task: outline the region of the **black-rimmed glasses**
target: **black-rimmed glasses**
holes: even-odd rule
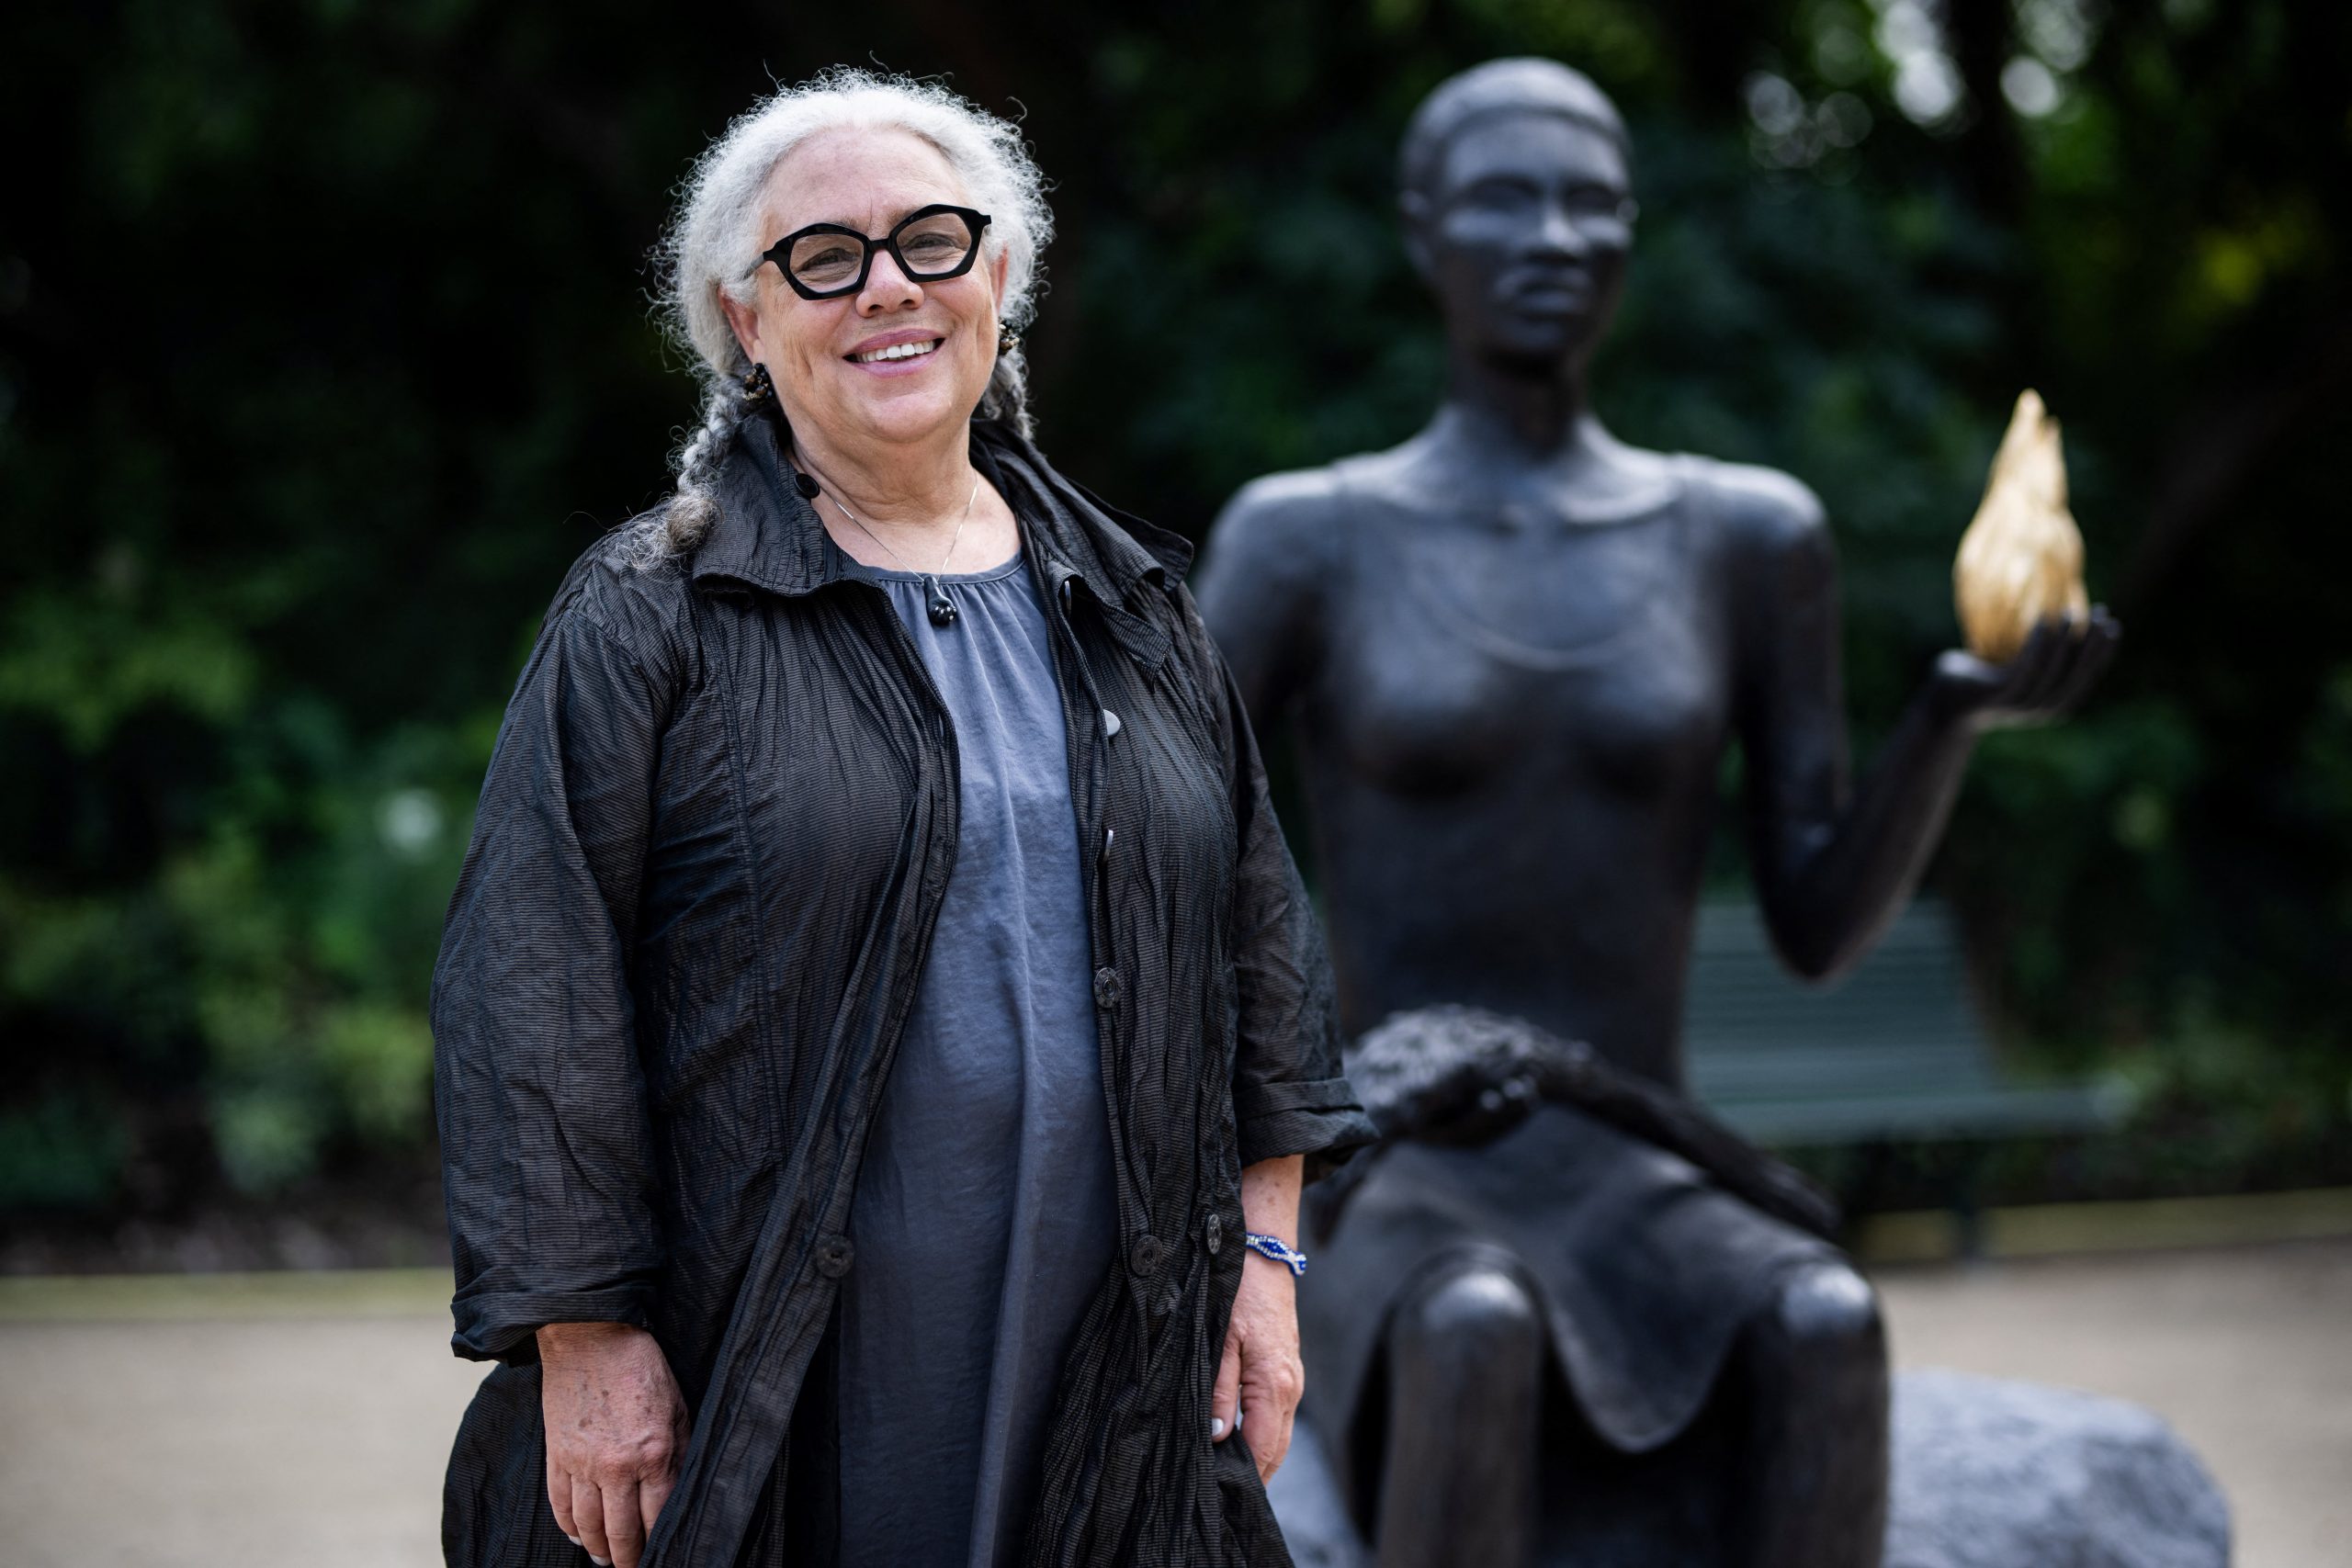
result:
[[[818,300],[853,294],[865,287],[876,251],[887,250],[910,281],[938,282],[962,275],[973,265],[989,216],[967,208],[934,203],[909,214],[879,240],[839,224],[817,223],[787,234],[764,252],[752,269],[773,260],[795,291],[806,299]]]

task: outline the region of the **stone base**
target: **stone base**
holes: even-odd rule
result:
[[[2226,1501],[2193,1451],[2154,1414],[2123,1402],[2059,1388],[1924,1370],[1897,1376],[1894,1384],[1890,1517],[1883,1568],[2228,1568],[2232,1528]],[[1270,1494],[1297,1568],[1370,1568],[1372,1559],[1340,1503],[1326,1453],[1309,1421],[1302,1420]]]
[[[2131,1404],[2068,1390],[1933,1370],[1901,1375],[1894,1383],[1891,1507],[1884,1568],[2227,1568],[2232,1552],[2228,1504],[2198,1458],[2160,1417]]]

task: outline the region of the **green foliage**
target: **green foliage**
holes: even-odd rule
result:
[[[0,885],[0,999],[16,1037],[38,1050],[16,1055],[40,1092],[22,1126],[0,1121],[0,1197],[11,1202],[83,1202],[108,1194],[134,1140],[124,1129],[194,1109],[207,1119],[223,1174],[241,1190],[268,1192],[307,1175],[336,1143],[389,1151],[413,1151],[429,1126],[430,1037],[422,1009],[440,908],[455,874],[468,794],[486,761],[486,749],[451,737],[400,732],[355,756],[325,711],[291,705],[274,716],[288,734],[258,724],[227,738],[240,769],[212,790],[202,834],[163,852],[141,885],[118,893],[30,894],[17,879]],[[76,1127],[101,1131],[75,1158],[105,1168],[67,1178],[45,1173],[49,1153]]]
[[[99,1209],[116,1196],[117,1178],[125,1155],[126,1136],[120,1120],[105,1101],[67,1090],[53,1089],[0,1113],[0,1190],[13,1206]]]
[[[1935,876],[1966,914],[1980,970],[2017,1039],[2049,1063],[2128,1080],[2173,1182],[2251,1180],[2347,1137],[2341,976],[2352,971],[2352,648],[2337,600],[2352,561],[2332,458],[2352,434],[2352,315],[2343,288],[2352,144],[2338,74],[2352,32],[2341,9],[2289,3],[1921,7],[1905,1],[1317,0],[1250,7],[805,8],[772,24],[741,8],[347,4],[345,0],[135,0],[111,8],[21,7],[0,26],[0,130],[18,151],[0,259],[0,1207],[165,1207],[220,1182],[269,1194],[343,1163],[420,1159],[430,1141],[424,989],[474,789],[536,614],[572,554],[664,488],[662,456],[693,401],[647,314],[644,257],[685,161],[769,81],[870,54],[1027,117],[1063,227],[1032,348],[1046,444],[1107,494],[1196,535],[1244,479],[1402,439],[1439,393],[1442,346],[1393,223],[1394,144],[1415,102],[1446,73],[1497,53],[1553,52],[1592,72],[1628,116],[1642,211],[1632,291],[1595,379],[1600,413],[1626,439],[1786,468],[1824,497],[1843,557],[1851,701],[1863,758],[1952,631],[1949,563],[2016,390],[2035,384],[2063,418],[2095,592],[2127,623],[2125,655],[2091,709],[2063,727],[1992,738],[1979,756]],[[2052,93],[2006,101],[2003,65]],[[1905,18],[1945,15],[1939,55]]]

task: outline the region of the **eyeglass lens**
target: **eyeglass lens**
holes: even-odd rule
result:
[[[910,278],[921,280],[949,276],[965,263],[976,242],[968,221],[958,213],[945,212],[918,216],[892,232],[902,267]],[[790,248],[788,269],[802,284],[816,289],[838,288],[855,280],[865,264],[867,245],[859,239],[844,233],[821,232],[802,237]]]

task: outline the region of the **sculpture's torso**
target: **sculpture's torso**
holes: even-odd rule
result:
[[[1425,493],[1406,464],[1385,456],[1345,461],[1322,473],[1329,544],[1313,665],[1294,713],[1348,1026],[1359,1031],[1397,1009],[1460,1001],[1526,1017],[1666,1083],[1680,1083],[1679,1032],[1684,968],[1736,690],[1734,572],[1703,461],[1657,458],[1652,483],[1619,502],[1568,517],[1538,503],[1476,504]]]

